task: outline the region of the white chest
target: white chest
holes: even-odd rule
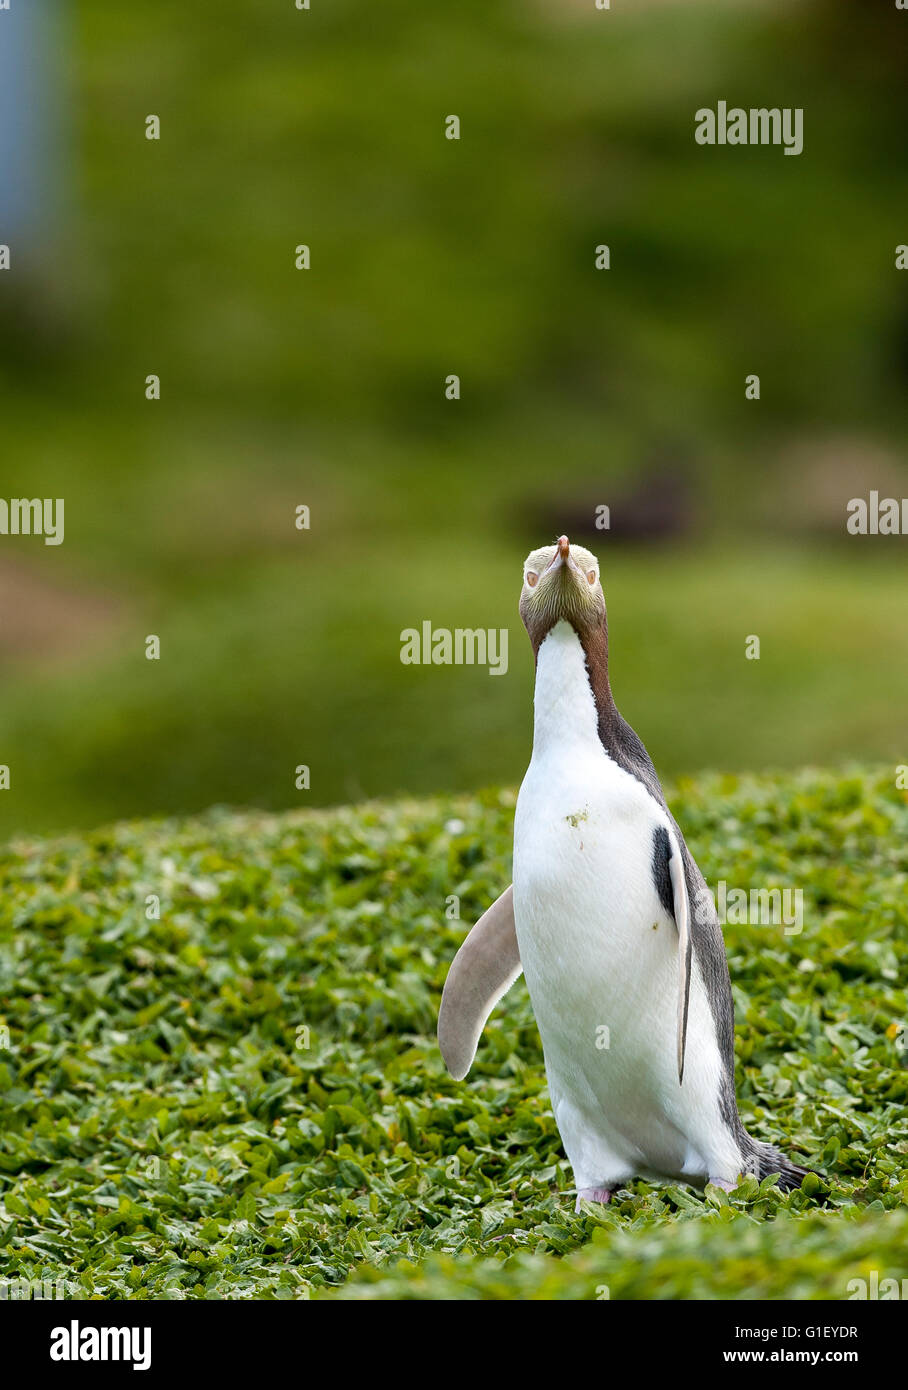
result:
[[[514,872],[516,925],[530,991],[598,1006],[603,997],[628,989],[657,963],[673,959],[677,946],[674,924],[660,904],[652,872],[654,833],[659,825],[668,825],[668,818],[641,783],[608,757],[598,737],[596,711],[580,642],[572,628],[561,622],[541,644],[537,672],[534,753],[519,795],[515,819]]]
[[[575,924],[581,933],[594,922],[614,950],[630,919],[641,911],[649,917],[658,900],[652,873],[653,839],[657,826],[669,824],[666,814],[641,783],[607,756],[598,735],[596,709],[587,674],[583,650],[573,629],[563,621],[555,627],[540,647],[537,671],[534,749],[519,795],[515,819],[515,890],[522,899],[517,915],[544,928],[548,918],[554,934],[560,921],[567,930],[556,932],[567,943]]]
[[[549,1085],[558,1124],[574,1167],[626,1166],[627,1171],[681,1172],[686,1164],[698,1164],[686,1135],[702,1126],[690,1111],[704,1100],[697,1078],[679,1094],[675,1044],[679,972],[678,935],[673,918],[660,903],[652,868],[655,830],[670,823],[667,815],[642,784],[608,757],[598,735],[596,709],[579,640],[570,626],[561,622],[541,644],[537,666],[533,756],[517,800],[514,847],[514,906],[520,954],[544,1048]],[[691,1025],[708,1025],[708,1009],[699,977],[694,978]],[[695,1070],[702,1074],[703,1048],[694,1040]],[[713,1045],[707,1042],[709,1072],[715,1066]]]

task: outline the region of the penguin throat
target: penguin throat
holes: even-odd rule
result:
[[[552,745],[569,743],[604,746],[608,750],[614,722],[619,718],[609,684],[607,633],[605,627],[582,636],[565,620],[560,620],[547,633],[537,650],[534,707],[534,755]]]

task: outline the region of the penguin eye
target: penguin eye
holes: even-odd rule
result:
[[[526,582],[529,587],[534,587],[538,581],[538,574],[531,570],[526,571]]]
[[[590,569],[587,573],[587,578],[590,585],[595,584],[597,577],[597,573],[595,569]]]

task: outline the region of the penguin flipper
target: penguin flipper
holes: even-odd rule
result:
[[[687,1027],[689,1011],[692,951],[692,939],[690,929],[690,906],[683,860],[676,836],[672,833],[670,841],[669,873],[673,899],[673,911],[679,936],[679,989],[677,1035],[677,1053],[679,1084],[683,1082]]]
[[[448,1071],[457,1081],[464,1078],[472,1065],[481,1032],[492,1010],[522,972],[514,919],[513,886],[509,886],[474,925],[455,956],[445,982],[438,1018],[438,1042]]]

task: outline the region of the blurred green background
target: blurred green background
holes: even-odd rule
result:
[[[11,789],[0,794],[0,833],[52,829],[225,802],[271,808],[520,780],[531,744],[531,657],[516,611],[524,553],[565,530],[598,551],[609,610],[615,695],[663,773],[865,759],[908,762],[907,537],[846,537],[846,502],[871,490],[908,496],[908,274],[895,269],[895,246],[908,241],[907,16],[884,4],[634,4],[599,13],[588,0],[470,0],[429,9],[411,0],[255,4],[87,1],[55,12],[45,69],[33,53],[35,85],[54,91],[57,129],[46,162],[48,197],[26,231],[0,187],[0,240],[13,245],[12,270],[0,275],[0,372],[4,497],[65,497],[66,543],[0,536],[0,761],[11,766]],[[427,619],[442,627],[510,627],[510,672],[501,679],[474,668],[401,666],[400,631]],[[804,107],[804,152],[695,145],[694,111],[717,104]],[[744,377],[760,374],[762,400],[745,401]],[[161,402],[144,400],[147,374],[161,375]],[[161,142],[143,138],[148,113],[161,116]],[[311,791],[294,789],[296,764],[311,766]],[[147,633],[161,636],[162,660],[145,660]],[[311,270],[294,269],[296,244],[311,246]],[[611,507],[611,531],[593,529],[598,504]],[[449,113],[463,122],[460,142],[443,138]],[[597,244],[610,245],[611,270],[594,269]],[[463,398],[445,400],[444,380],[458,373]],[[744,660],[748,635],[761,637],[761,661]],[[295,530],[297,505],[311,507],[311,530]]]

